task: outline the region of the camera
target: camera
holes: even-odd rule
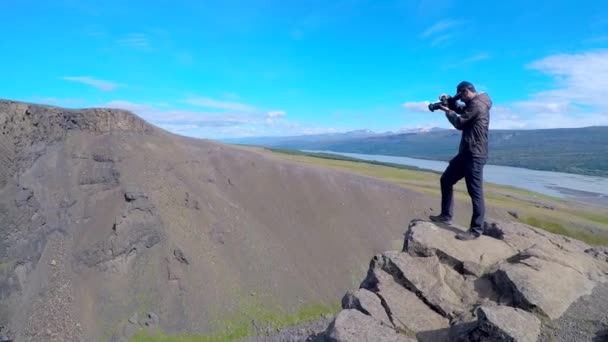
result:
[[[448,107],[448,97],[442,97],[440,101],[435,103],[431,103],[428,105],[428,109],[432,112],[441,108],[439,107],[442,106]]]

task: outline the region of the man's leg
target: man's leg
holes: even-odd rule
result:
[[[485,204],[483,190],[483,169],[487,159],[479,158],[473,158],[467,163],[467,167],[465,173],[465,177],[467,188],[472,204],[472,215],[470,225],[471,231],[483,235],[485,215]]]
[[[453,187],[458,181],[464,177],[464,171],[460,156],[457,156],[451,160],[448,166],[442,175],[440,181],[442,198],[441,199],[441,216],[449,221],[453,218]]]

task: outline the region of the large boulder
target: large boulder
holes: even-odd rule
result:
[[[419,341],[538,341],[550,334],[568,335],[554,326],[562,323],[561,316],[570,317],[573,313],[565,314],[579,300],[592,301],[591,297],[599,283],[604,288],[608,279],[608,266],[603,248],[593,248],[582,242],[553,234],[520,223],[492,222],[493,229],[499,231],[498,238],[483,236],[473,241],[460,241],[454,237],[460,230],[456,228],[414,219],[408,227],[402,251],[388,251],[374,256],[370,263],[367,275],[357,290],[348,292],[343,299],[343,310],[332,326],[333,336],[337,336],[336,327],[346,327],[351,340],[356,341],[353,336],[371,336],[367,327],[363,327],[363,320],[369,321],[369,327],[376,329],[380,327],[391,328]],[[374,341],[393,341],[394,336],[378,334]]]
[[[533,342],[537,341],[541,333],[541,321],[534,315],[523,310],[507,306],[482,306],[477,311],[478,320],[469,330],[465,330],[461,335],[455,336],[451,339],[460,342],[505,341],[512,342]]]
[[[503,301],[530,311],[535,311],[552,319],[558,319],[571,304],[581,296],[590,294],[595,284],[589,279],[572,268],[556,263],[534,257],[514,263],[507,263],[501,264],[498,270],[494,275],[494,282],[503,295]]]
[[[361,288],[355,291],[350,291],[342,298],[342,309],[355,309],[360,311],[363,313],[373,317],[380,322],[389,326],[394,326],[378,295],[364,288]]]
[[[486,236],[482,236],[474,242],[457,240],[455,236],[459,231],[455,228],[447,229],[430,222],[422,221],[415,221],[410,224],[409,230],[406,235],[404,250],[415,256],[427,256],[436,255],[445,263],[455,267],[462,268],[467,272],[475,275],[480,276],[490,267],[517,254],[518,251],[503,241]]]
[[[376,293],[384,304],[388,314],[397,328],[404,331],[414,334],[422,332],[438,330],[449,326],[449,320],[435,311],[423,301],[413,292],[410,291],[398,283],[390,274],[379,268],[372,268],[362,286]]]
[[[351,309],[347,309],[340,312],[329,326],[326,333],[327,338],[331,342],[362,342],[375,341],[398,342],[412,342],[416,340],[399,333],[393,328],[379,322],[370,316],[364,314],[357,310]]]
[[[434,311],[449,319],[453,318],[461,314],[473,305],[482,303],[491,298],[495,297],[490,279],[485,278],[481,279],[474,276],[461,274],[448,265],[443,264],[436,255],[418,257],[412,256],[406,252],[389,251],[376,256],[372,259],[371,267],[383,270],[391,275],[395,281],[413,293]],[[369,277],[363,286],[368,286],[369,279],[374,279]],[[376,273],[370,272],[373,277]]]

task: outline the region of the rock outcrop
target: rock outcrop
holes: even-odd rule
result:
[[[527,225],[509,222],[492,222],[493,231],[500,230],[499,239],[483,235],[475,241],[461,241],[454,238],[459,229],[420,220],[412,220],[406,232],[402,251],[390,251],[376,255],[371,260],[368,272],[359,289],[348,291],[342,300],[342,310],[324,332],[328,341],[357,341],[519,341],[524,342],[559,340],[563,323],[555,324],[573,304],[583,297],[587,299],[598,285],[604,287],[608,279],[608,266],[603,249],[589,246],[581,242],[543,231]],[[606,318],[595,316],[599,326]]]

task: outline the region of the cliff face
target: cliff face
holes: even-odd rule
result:
[[[366,271],[360,266],[368,256],[390,248],[410,217],[425,213],[437,201],[425,195],[367,178],[275,159],[268,155],[213,142],[176,136],[151,125],[130,112],[110,109],[68,109],[9,101],[0,102],[0,334],[19,340],[125,340],[143,326],[171,333],[206,333],[253,307],[292,313],[303,304],[332,303]]]

